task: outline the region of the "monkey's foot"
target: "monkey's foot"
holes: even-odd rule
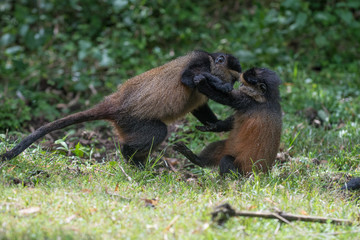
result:
[[[357,178],[353,178],[348,182],[340,189],[344,190],[346,189],[349,190],[355,190],[360,189],[360,177],[355,177]]]
[[[235,158],[229,155],[226,155],[221,159],[219,169],[220,167],[220,175],[230,174],[234,174],[238,176],[238,177],[240,176],[237,168],[235,167],[234,162]]]

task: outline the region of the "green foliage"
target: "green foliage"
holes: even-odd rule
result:
[[[67,141],[65,141],[68,136],[67,134],[66,136],[62,138],[55,141],[55,144],[60,144],[60,146],[56,148],[56,149],[65,154],[70,153],[70,152],[76,156],[81,158],[86,156],[88,158],[91,160],[92,152],[93,154],[93,149],[86,146],[84,146],[79,142],[76,144],[74,148],[70,148],[66,142]]]
[[[193,49],[202,49],[210,51],[228,51],[239,57],[244,68],[254,65],[266,65],[273,67],[297,61],[305,67],[324,68],[335,66],[343,71],[358,68],[360,34],[359,27],[359,16],[360,4],[354,0],[316,2],[303,0],[269,1],[256,1],[252,3],[235,1],[209,2],[205,1],[195,4],[191,1],[125,1],[113,0],[109,1],[81,0],[73,1],[67,0],[35,1],[27,0],[17,1],[5,0],[0,2],[0,52],[0,80],[7,84],[0,84],[0,100],[9,99],[17,104],[15,92],[21,92],[27,104],[32,110],[32,117],[43,117],[50,121],[60,115],[59,110],[54,108],[58,103],[66,103],[72,100],[71,93],[80,94],[79,104],[87,104],[98,101],[103,96],[115,90],[117,85],[130,77],[166,62]],[[15,127],[0,119],[0,125],[2,129]],[[25,117],[19,120],[19,124],[24,124]],[[69,109],[61,109],[66,114]]]
[[[10,128],[14,130],[19,128],[23,122],[31,119],[30,112],[30,108],[27,106],[25,104],[22,100],[18,99],[0,99],[0,131],[4,131],[7,129],[5,128]]]
[[[267,5],[258,3],[240,14],[240,20],[230,22],[228,27],[237,30],[228,32],[233,36],[228,42],[243,62],[248,63],[256,64],[265,62],[266,64],[271,66],[277,63],[284,63],[296,60],[313,67],[325,67],[335,64],[345,65],[354,62],[358,62],[360,42],[360,32],[358,31],[360,24],[358,13],[360,5],[356,0],[340,1],[322,1],[319,4],[317,1],[287,0],[285,1],[274,1]],[[239,32],[244,34],[239,37]]]

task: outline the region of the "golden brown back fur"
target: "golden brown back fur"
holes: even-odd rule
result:
[[[192,52],[187,55],[180,57],[166,64],[148,71],[132,78],[119,87],[117,92],[110,96],[111,100],[119,110],[118,111],[122,113],[128,114],[140,119],[146,118],[155,119],[159,119],[166,123],[169,123],[183,116],[187,113],[206,103],[208,99],[205,95],[201,94],[195,89],[191,89],[183,84],[179,80],[183,71],[189,63],[189,60],[193,58],[196,53]]]

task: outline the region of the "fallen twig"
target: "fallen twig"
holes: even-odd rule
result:
[[[344,219],[340,219],[321,217],[311,216],[297,215],[286,213],[280,211],[276,212],[262,212],[240,211],[235,211],[230,205],[226,203],[215,208],[215,209],[212,213],[212,219],[221,225],[225,223],[230,217],[242,216],[249,217],[274,218],[279,220],[285,223],[289,223],[291,221],[303,221],[310,222],[327,223],[329,222],[333,224],[337,224],[352,225],[353,223],[352,221]]]
[[[118,165],[123,174],[127,177],[128,181],[132,182],[133,181],[131,177],[127,174],[119,162]]]
[[[93,168],[97,171],[102,172],[108,174],[112,176],[114,176],[116,175],[109,172],[102,170],[98,168]]]
[[[0,169],[4,167],[7,163],[8,162],[5,162],[0,165]]]
[[[169,230],[175,223],[180,217],[179,215],[176,215],[170,222],[167,227],[162,231],[164,232],[169,231]]]

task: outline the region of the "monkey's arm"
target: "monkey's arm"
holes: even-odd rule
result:
[[[230,120],[221,124],[222,121],[218,121],[217,117],[215,115],[209,107],[208,104],[205,104],[200,107],[192,112],[193,115],[203,124],[209,126],[209,132],[211,128],[215,132],[228,131],[231,129],[232,123],[231,121],[229,125]],[[233,89],[231,84],[222,82],[220,79],[209,73],[205,72],[203,73],[195,76],[193,79],[194,84],[197,84],[205,78],[218,90],[222,92],[227,93],[231,91]],[[217,123],[219,123],[219,126],[217,126]],[[229,127],[225,126],[227,125],[231,126]]]
[[[183,73],[182,72],[181,81],[182,83],[190,88],[196,88],[197,83],[196,85],[195,78],[198,76],[202,74],[209,79],[209,80],[214,87],[218,90],[224,92],[230,92],[233,88],[233,83],[224,82],[224,81],[214,75],[210,74],[211,68],[210,69],[211,64],[208,55],[203,55],[203,56],[193,60],[185,69]]]
[[[262,104],[257,102],[254,98],[244,93],[240,90],[234,91],[235,90],[229,91],[225,91],[223,87],[219,85],[219,81],[222,82],[217,77],[207,73],[203,73],[194,77],[194,82],[196,85],[198,90],[205,95],[211,99],[221,104],[229,106],[237,110],[241,111],[245,111],[257,105]]]
[[[207,82],[215,89],[224,93],[230,93],[233,89],[233,84],[226,82],[222,81],[221,79],[216,76],[211,74],[212,73],[204,72],[194,77],[194,81],[195,85],[198,85],[198,81],[202,81],[203,77],[200,76],[203,75],[206,79]]]
[[[208,55],[202,55],[204,56],[195,59],[187,66],[182,74],[181,79],[182,83],[190,88],[196,88],[196,86],[193,79],[197,74],[205,72],[210,72],[210,66],[211,64],[209,60]]]
[[[232,129],[234,120],[234,116],[231,116],[227,118],[228,119],[218,121],[214,123],[209,123],[204,126],[196,126],[197,129],[203,132],[220,132],[229,131]]]
[[[210,123],[216,123],[218,120],[216,116],[212,111],[208,105],[209,104],[205,104],[201,106],[193,111],[192,112],[192,113],[202,124],[207,125]]]
[[[181,78],[182,83],[191,88],[195,88],[200,80],[200,78],[206,78],[207,80],[210,84],[212,86],[217,90],[222,92],[227,93],[231,92],[233,89],[233,84],[227,82],[223,82],[221,79],[214,75],[208,72],[202,72],[201,74],[195,75],[190,75],[187,77],[183,75],[182,80]]]
[[[219,87],[218,83],[217,85],[218,80],[216,80],[216,77],[210,74],[207,74],[203,73],[194,77],[194,83],[199,91],[211,99],[221,104],[226,105],[233,107],[235,106],[233,104],[235,100],[231,92],[227,92],[216,89],[216,87]],[[210,85],[212,82],[215,86]],[[209,78],[209,82],[207,81]]]

